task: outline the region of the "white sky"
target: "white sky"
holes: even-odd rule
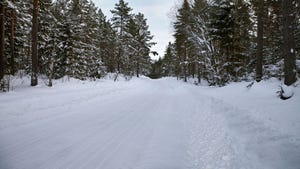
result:
[[[171,19],[169,16],[172,11],[172,7],[174,10],[175,3],[179,0],[123,0],[129,3],[129,7],[133,8],[134,13],[140,12],[144,14],[147,19],[147,22],[152,35],[154,35],[153,41],[158,43],[152,48],[153,51],[157,51],[161,57],[163,56],[167,45],[169,41],[173,41],[172,32]],[[120,1],[118,0],[92,0],[96,5],[101,8],[105,15],[109,18],[112,16],[110,11],[116,6],[114,5]],[[153,59],[157,59],[159,57],[155,57],[151,56]]]

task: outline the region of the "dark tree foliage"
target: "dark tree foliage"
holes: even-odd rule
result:
[[[296,82],[297,78],[296,77],[297,72],[296,69],[296,55],[295,46],[296,48],[294,37],[294,24],[296,16],[294,12],[294,6],[293,0],[284,0],[283,3],[283,30],[284,44],[283,48],[284,48],[283,54],[284,60],[284,69],[285,79],[284,81],[285,85],[289,86]]]
[[[224,85],[229,82],[247,80],[255,80],[260,81],[267,78],[276,77],[280,79],[287,75],[286,68],[291,69],[288,74],[292,75],[292,82],[295,82],[296,73],[299,69],[299,52],[300,32],[299,26],[300,20],[299,11],[299,2],[295,0],[291,1],[288,11],[290,12],[288,16],[293,17],[288,26],[284,25],[284,8],[283,4],[288,2],[280,0],[276,1],[268,0],[217,0],[213,1],[201,0],[195,0],[193,1],[183,1],[182,5],[178,8],[174,25],[175,48],[173,53],[176,61],[172,63],[175,71],[179,77],[184,79],[197,77],[199,82],[203,79],[207,81],[211,85]],[[161,74],[168,76],[168,73],[162,73],[166,70],[169,70],[166,65],[170,63],[166,59],[170,56],[170,51],[166,50],[165,57],[155,64],[162,62]],[[288,58],[292,58],[296,57],[296,65],[293,58],[290,64],[286,65],[284,71],[284,57],[287,57],[288,50],[293,51]],[[284,31],[283,27],[286,27],[286,32]],[[295,43],[291,43],[293,38]],[[290,77],[285,77],[286,81]]]
[[[256,81],[259,82],[262,80],[263,72],[262,73],[263,55],[263,20],[264,6],[264,2],[262,1],[260,1],[258,7],[257,25],[257,44],[256,61]]]
[[[191,29],[191,8],[189,2],[186,0],[184,0],[182,5],[178,12],[176,20],[174,24],[175,34],[174,33],[175,41],[175,46],[179,60],[179,65],[180,71],[179,69],[180,74],[184,79],[185,83],[187,81],[188,71],[188,67],[189,63],[188,61],[191,56],[191,52],[192,44],[189,38],[189,32]]]
[[[5,71],[5,64],[6,60],[5,55],[5,2],[6,1],[2,0],[0,6],[1,4],[0,9],[0,25],[1,23],[0,28],[0,80],[4,77]]]
[[[31,56],[32,64],[31,81],[31,86],[36,86],[38,83],[38,76],[37,78],[38,70],[38,48],[37,44],[38,32],[38,0],[34,0],[33,5],[33,10],[32,27],[32,52]]]
[[[85,0],[9,0],[7,1],[1,1],[1,18],[0,68],[1,79],[8,73],[13,74],[17,71],[19,76],[30,74],[32,78],[31,86],[38,85],[38,77],[47,78],[48,82],[48,86],[52,86],[52,80],[66,76],[84,80],[100,78],[107,72],[116,73],[122,72],[127,75],[131,76],[136,75],[136,76],[149,74],[151,68],[150,49],[155,44],[151,41],[153,37],[148,29],[147,20],[143,14],[139,13],[137,14],[131,13],[132,9],[122,0],[119,1],[114,10],[112,10],[113,18],[109,21],[99,8],[91,1]]]
[[[204,0],[183,0],[176,13],[176,17],[173,23],[175,41],[166,47],[165,55],[156,62],[151,61],[150,54],[155,52],[151,50],[153,37],[150,32],[146,17],[140,13],[135,14],[129,4],[123,0],[119,0],[112,11],[113,16],[110,20],[90,0],[6,0],[1,2],[0,33],[0,77],[17,72],[19,76],[26,74],[32,75],[32,85],[37,85],[38,76],[47,78],[49,86],[52,86],[52,80],[66,76],[84,80],[100,78],[107,73],[122,73],[130,77],[150,74],[156,77],[167,76],[175,76],[186,81],[191,78],[200,83],[202,79],[207,81],[211,85],[217,85],[221,86],[233,81],[255,80],[259,81],[271,77],[284,78],[287,85],[294,83],[299,72],[300,34],[300,5],[298,0],[280,0],[216,0],[212,1]]]
[[[127,61],[129,56],[128,51],[128,47],[126,34],[129,32],[126,32],[125,28],[129,23],[132,18],[131,14],[130,13],[132,10],[133,9],[128,6],[128,3],[126,3],[122,0],[119,0],[119,3],[116,4],[114,10],[111,10],[112,15],[113,13],[112,23],[113,27],[117,32],[117,71],[120,72],[121,72],[121,68],[126,69],[126,66],[128,69],[128,65],[121,64]]]

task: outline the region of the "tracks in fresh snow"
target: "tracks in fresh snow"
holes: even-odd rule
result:
[[[33,96],[14,104],[21,109],[14,109],[8,105],[1,105],[3,111],[1,115],[6,117],[7,121],[0,131],[0,168],[8,169],[13,168],[35,169],[60,168],[99,168],[104,169],[127,168],[184,168],[185,139],[186,132],[183,125],[182,110],[177,110],[173,109],[174,104],[179,105],[179,97],[174,97],[174,93],[166,84],[161,85],[144,83],[133,86],[129,83],[123,84],[124,88],[108,87],[103,91],[101,86],[89,89],[63,93],[52,93],[50,92],[45,95],[40,95],[34,92]],[[32,105],[27,108],[26,105]]]
[[[245,149],[229,130],[227,126],[234,125],[240,120],[251,123],[250,119],[242,115],[238,116],[239,111],[212,98],[205,96],[198,92],[196,87],[178,83],[172,80],[161,80],[153,81],[145,79],[137,81],[124,83],[101,84],[85,88],[75,87],[70,89],[66,86],[53,91],[27,92],[26,100],[21,99],[17,102],[12,103],[8,100],[14,100],[19,95],[13,94],[0,98],[1,118],[4,124],[0,124],[0,168],[7,169],[107,169],[194,169],[209,168],[238,169],[243,168],[257,168],[250,162],[257,162],[243,150]],[[229,120],[225,117],[232,117],[235,121]],[[244,129],[239,123],[237,128]]]

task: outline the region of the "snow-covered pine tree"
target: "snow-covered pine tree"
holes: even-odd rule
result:
[[[174,43],[173,45],[170,41],[165,51],[164,58],[163,56],[162,63],[162,75],[165,76],[176,76],[176,64],[177,60],[175,50]]]
[[[11,0],[10,3],[9,7],[10,9],[10,17],[9,15],[10,23],[9,29],[10,34],[9,41],[9,50],[10,60],[9,58],[10,74],[13,75],[14,75],[16,71],[15,64],[15,8],[16,8],[15,4],[15,0]]]
[[[283,24],[282,12],[282,0],[277,0],[279,1],[266,1],[264,5],[264,13],[263,17],[264,25],[264,56],[263,60],[264,66],[264,76],[268,78],[270,77],[274,77],[281,78],[283,77],[283,57],[282,59],[283,54],[282,50],[283,40],[282,28]]]
[[[232,64],[229,68],[229,73],[230,73],[232,77],[231,81],[239,81],[243,79],[246,79],[245,75],[247,74],[247,67],[252,53],[248,51],[250,51],[254,49],[252,48],[251,50],[251,36],[250,32],[253,32],[253,25],[251,20],[250,19],[250,6],[246,1],[242,0],[235,0],[231,14],[231,15],[234,19],[233,32],[233,42],[232,47],[233,47],[231,56],[228,61]]]
[[[67,15],[67,27],[69,27],[67,34],[67,40],[66,47],[67,51],[66,58],[66,66],[67,64],[66,73],[68,76],[84,80],[86,79],[89,73],[88,71],[89,67],[89,56],[87,56],[89,52],[89,46],[85,41],[86,36],[89,36],[85,32],[87,28],[87,21],[85,13],[89,10],[87,8],[88,2],[85,0],[71,0],[69,4]]]
[[[31,36],[32,36],[31,40],[32,44],[31,57],[32,68],[31,75],[31,86],[35,86],[38,85],[38,67],[39,69],[38,56],[38,19],[39,2],[38,0],[34,0],[33,2],[33,6],[32,29]]]
[[[1,24],[0,31],[0,62],[0,80],[2,80],[5,74],[6,57],[5,54],[5,1],[3,0],[1,0],[0,9],[0,26]]]
[[[108,21],[101,10],[100,8],[98,11],[98,16],[97,18],[98,22],[97,35],[98,39],[97,46],[98,49],[103,63],[106,68],[106,71],[112,73],[116,71],[117,64],[116,63],[116,53],[117,55],[116,48],[116,33],[111,24],[110,21]]]
[[[4,52],[4,59],[3,61],[4,65],[5,66],[0,68],[3,69],[6,75],[7,74],[14,74],[15,70],[14,53],[15,55],[14,46],[15,45],[14,38],[15,40],[14,36],[15,24],[14,26],[15,20],[15,8],[16,8],[13,1],[11,0],[7,0],[3,2],[4,12],[4,16],[3,14],[4,20]]]
[[[192,21],[191,34],[190,36],[196,51],[195,54],[197,56],[196,61],[196,69],[198,81],[199,83],[201,80],[201,78],[205,79],[211,84],[216,84],[217,81],[221,81],[222,80],[218,79],[220,76],[220,72],[218,72],[217,63],[219,63],[218,61],[218,57],[215,57],[214,52],[214,47],[211,39],[209,35],[208,18],[209,6],[208,2],[205,0],[195,0],[193,5],[192,8],[192,15],[193,13]]]
[[[240,0],[232,0],[228,1],[222,0],[217,0],[212,3],[210,11],[209,26],[210,31],[210,35],[214,43],[215,48],[215,52],[220,59],[220,63],[218,66],[221,71],[221,79],[222,77],[221,85],[229,81],[238,81],[240,76],[241,78],[245,71],[243,68],[245,65],[248,57],[247,50],[250,44],[250,40],[251,22],[249,12],[249,8],[248,4],[244,1]]]
[[[297,78],[296,73],[297,75],[296,66],[296,53],[295,48],[296,46],[294,37],[294,33],[295,27],[294,29],[294,24],[296,17],[295,13],[293,12],[295,8],[293,5],[294,5],[293,0],[285,0],[282,2],[283,12],[283,35],[284,39],[283,46],[284,68],[284,72],[285,76],[284,83],[285,85],[289,86],[296,82]]]
[[[188,77],[188,73],[189,57],[191,57],[192,45],[191,41],[189,37],[191,28],[191,8],[189,3],[188,0],[184,0],[182,6],[178,9],[178,13],[176,17],[176,20],[174,24],[175,34],[174,33],[175,41],[175,47],[177,55],[178,58],[179,56],[180,63],[179,63],[181,75],[184,79],[185,83],[186,82]]]
[[[126,25],[129,24],[130,19],[132,18],[131,14],[132,8],[131,8],[127,5],[129,4],[124,2],[124,0],[119,0],[119,3],[115,4],[115,6],[114,10],[110,10],[113,15],[112,20],[111,18],[113,28],[114,28],[117,33],[117,56],[116,60],[117,64],[117,71],[120,72],[125,69],[126,69],[127,65],[123,62],[127,60],[128,60],[129,55],[129,51],[128,40],[126,35],[127,33],[125,29]]]
[[[126,29],[128,29],[128,33],[127,35],[130,40],[129,42],[130,57],[129,64],[128,64],[131,69],[131,73],[129,74],[136,74],[137,78],[141,74],[145,75],[150,73],[151,63],[151,59],[149,55],[151,46],[155,45],[155,43],[150,41],[154,38],[153,37],[149,30],[149,26],[147,25],[147,21],[143,14],[141,13],[137,13],[139,14],[133,15],[133,17],[130,21]]]
[[[294,9],[296,19],[295,20],[295,35],[296,51],[296,57],[299,63],[298,64],[298,76],[300,76],[300,2],[298,1],[294,1],[295,5],[295,11]]]
[[[66,22],[67,20],[68,8],[70,0],[58,0],[56,1],[55,1],[52,8],[51,7],[51,11],[55,18],[57,32],[58,30],[56,49],[55,47],[56,55],[55,60],[57,60],[57,62],[54,66],[54,78],[60,78],[66,75],[67,65],[66,63],[67,59],[67,54],[69,50],[67,49],[69,49],[67,44],[70,30],[70,26],[68,22]]]
[[[32,16],[32,12],[31,14],[32,8],[32,4],[30,0],[15,0],[15,52],[15,64],[16,70],[25,70],[26,73],[29,73],[31,68],[31,60],[30,56],[31,50],[31,34]]]
[[[57,67],[58,63],[61,60],[58,56],[57,50],[57,46],[59,43],[59,30],[57,27],[57,21],[52,12],[51,8],[53,8],[52,0],[40,0],[39,16],[43,19],[39,19],[39,30],[40,28],[38,39],[38,47],[40,72],[48,77],[48,86],[52,86],[52,78],[54,78],[55,71],[54,67]]]
[[[229,61],[232,55],[233,51],[234,23],[234,19],[231,12],[234,7],[232,1],[224,0],[217,0],[213,2],[211,8],[210,6],[210,10],[209,27],[210,35],[214,43],[215,49],[215,54],[218,58],[219,62],[218,62],[217,66],[220,71],[221,82],[220,80],[218,83],[220,85],[222,85],[226,83],[231,80],[231,75],[230,69],[232,66],[230,61]]]
[[[83,24],[82,40],[84,49],[84,51],[82,54],[83,60],[87,61],[86,73],[85,73],[87,77],[95,79],[95,78],[99,78],[104,75],[103,74],[101,57],[98,49],[97,46],[98,39],[97,38],[97,32],[98,24],[96,18],[98,17],[97,13],[97,9],[94,3],[90,1],[84,0],[82,4],[81,24]]]

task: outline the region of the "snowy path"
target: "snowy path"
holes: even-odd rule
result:
[[[245,132],[241,130],[255,130],[251,125],[247,128],[236,122],[242,119],[246,122],[253,123],[259,123],[241,115],[239,117],[236,112],[240,111],[224,103],[195,91],[196,87],[169,80],[161,80],[153,81],[146,79],[142,79],[133,82],[107,85],[97,84],[80,87],[59,87],[54,90],[37,89],[20,94],[14,93],[0,97],[0,169],[119,169],[219,169],[262,168],[289,168],[294,169],[299,163],[300,155],[299,141],[294,142],[279,133],[272,134],[267,127],[257,124],[261,131],[257,137],[253,139],[247,133],[245,142],[236,139],[234,132]],[[248,151],[243,143],[248,144],[252,140],[256,141],[252,148],[259,148],[260,137],[267,137],[264,141],[270,139],[277,139],[269,148],[273,148],[274,157],[265,160],[280,160],[273,166],[264,166],[255,155],[256,152]],[[284,159],[279,155],[283,153],[294,153]],[[287,150],[277,150],[281,144],[286,144]],[[18,97],[18,102],[12,102]],[[227,118],[232,117],[234,121]]]

